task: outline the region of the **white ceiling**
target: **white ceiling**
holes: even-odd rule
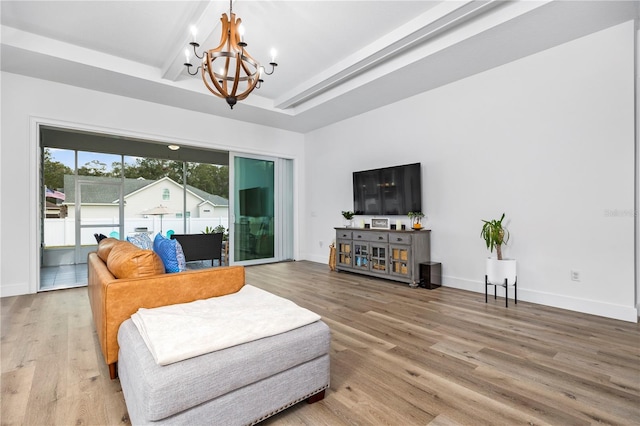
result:
[[[273,75],[265,77],[264,85],[230,111],[225,101],[209,93],[198,76],[192,78],[184,70],[184,48],[190,40],[189,27],[196,24],[200,46],[211,48],[218,45],[221,13],[228,12],[229,1],[5,1],[0,1],[2,70],[270,126],[301,132],[312,130],[491,68],[622,22],[638,17],[638,1],[493,1],[489,0],[431,1],[327,1],[234,0],[233,10],[242,20],[246,30],[247,49],[259,62],[268,63],[271,48],[277,48],[279,65]]]

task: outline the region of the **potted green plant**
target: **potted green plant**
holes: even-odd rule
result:
[[[214,228],[215,233],[222,233],[223,235],[223,241],[227,241],[228,239],[228,231],[223,225],[219,225]]]
[[[507,243],[509,238],[509,232],[503,227],[502,222],[505,217],[504,212],[499,220],[481,220],[485,223],[482,228],[481,235],[485,242],[487,247],[492,253],[495,248],[497,259],[502,261],[502,245]]]
[[[486,283],[497,285],[514,285],[516,282],[516,259],[503,259],[502,246],[508,242],[510,234],[503,224],[505,214],[503,213],[500,219],[488,220],[482,220],[484,223],[481,232],[481,236],[485,241],[487,247],[492,253],[495,248],[496,254],[496,258],[488,258],[486,262]]]
[[[351,227],[352,225],[352,221],[355,214],[353,211],[342,211],[341,213],[343,217],[345,220],[345,227]]]
[[[426,216],[421,211],[417,211],[415,212],[410,212],[407,214],[412,224],[412,228],[418,230],[422,228],[421,220]]]

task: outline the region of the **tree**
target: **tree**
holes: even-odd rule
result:
[[[51,189],[60,190],[64,188],[64,174],[73,174],[73,170],[69,167],[58,161],[55,161],[49,148],[44,148],[44,169],[43,173],[44,177],[44,183],[46,187]]]
[[[217,195],[228,199],[229,177],[229,170],[228,166],[222,166],[203,163],[187,163],[187,170],[186,172],[187,184],[211,194]],[[129,163],[125,163],[124,168],[124,173],[125,177],[134,179],[141,178],[152,180],[157,180],[167,176],[179,184],[183,183],[183,162],[178,161],[149,158],[137,158],[134,164]],[[111,176],[118,177],[121,175],[121,166],[119,162],[113,162]]]
[[[157,180],[166,176],[179,183],[182,183],[182,178],[183,174],[182,169],[182,162],[170,160],[166,160],[150,158],[137,158],[135,164],[125,164],[124,173],[126,178],[142,178],[152,180]],[[120,167],[114,163],[113,172],[115,176],[120,176]]]
[[[107,169],[107,165],[99,160],[93,160],[86,163],[82,167],[78,168],[78,175],[85,176],[108,176]]]
[[[229,179],[228,166],[219,166],[201,163],[190,163],[187,179],[187,183],[197,188],[212,194],[220,196],[224,198],[228,198]]]
[[[229,167],[203,163],[187,163],[187,184],[211,194],[220,196],[229,199]],[[179,161],[150,158],[136,158],[134,163],[124,163],[124,178],[156,180],[167,177],[182,185],[183,180],[183,162]],[[60,189],[64,187],[64,174],[72,175],[74,170],[54,159],[50,149],[44,148],[44,178],[46,186],[53,189]],[[91,160],[78,169],[78,174],[82,176],[99,176],[120,177],[122,172],[122,164],[118,162],[113,162],[109,171],[106,164],[98,160]]]

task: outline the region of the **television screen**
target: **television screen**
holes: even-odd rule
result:
[[[422,211],[421,168],[419,163],[400,166],[354,172],[353,177],[354,212],[360,215],[405,215],[411,211]]]

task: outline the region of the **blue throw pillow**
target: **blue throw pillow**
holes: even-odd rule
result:
[[[165,239],[159,232],[156,236],[153,242],[153,249],[160,257],[165,267],[165,271],[168,273],[180,272],[186,270],[186,260],[180,243],[176,240]]]
[[[153,243],[147,233],[138,233],[131,235],[126,238],[129,242],[142,249],[151,250],[153,249]]]

